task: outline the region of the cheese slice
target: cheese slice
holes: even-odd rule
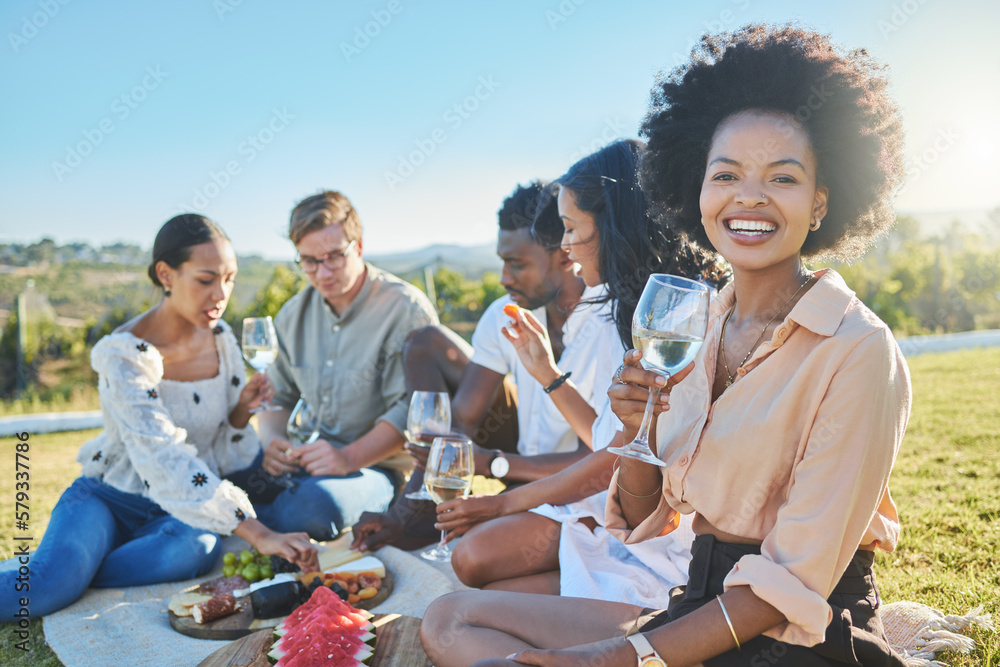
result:
[[[324,569],[324,572],[341,573],[352,574],[356,575],[365,572],[372,572],[380,578],[384,578],[386,574],[384,563],[375,556],[367,555],[350,562],[331,569]]]

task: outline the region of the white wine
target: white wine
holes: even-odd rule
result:
[[[312,431],[300,431],[294,428],[288,428],[287,433],[289,441],[292,442],[293,446],[298,447],[311,443],[318,439],[320,434],[318,430]]]
[[[437,504],[460,497],[465,496],[471,488],[471,478],[447,477],[429,477],[425,479],[425,485],[428,491]]]
[[[668,373],[672,375],[684,369],[693,360],[703,343],[703,337],[699,337],[640,329],[634,329],[632,335],[634,348],[641,351],[643,356],[641,362],[645,369]]]
[[[247,361],[254,369],[262,372],[274,361],[276,354],[274,350],[268,349],[251,349],[244,349],[244,354]]]

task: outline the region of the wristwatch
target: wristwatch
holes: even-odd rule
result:
[[[643,634],[637,632],[626,637],[626,640],[630,642],[636,651],[638,657],[637,662],[638,667],[668,667],[666,661],[659,655],[648,641]]]
[[[501,479],[509,473],[510,465],[508,460],[501,450],[494,450],[494,454],[490,461],[489,466],[491,476],[497,479]]]

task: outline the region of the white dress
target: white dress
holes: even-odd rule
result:
[[[216,377],[190,382],[163,380],[163,358],[154,346],[130,333],[113,333],[100,340],[91,351],[91,363],[97,373],[104,431],[81,447],[77,459],[83,466],[82,475],[102,478],[105,483],[121,491],[140,494],[152,500],[172,516],[191,526],[224,534],[231,533],[243,519],[257,516],[244,491],[220,477],[250,467],[262,446],[252,426],[236,429],[229,422],[229,416],[246,381],[240,350],[231,329],[223,322],[214,329],[220,369]]]
[[[560,523],[559,563],[560,571],[560,595],[625,603],[656,609],[667,608],[670,588],[687,583],[694,533],[691,528],[692,515],[683,516],[677,529],[666,535],[626,546],[603,527],[607,490],[566,506],[541,505],[531,511]],[[623,427],[609,407],[598,415],[593,427],[593,442],[595,450],[605,448]],[[580,519],[590,517],[598,523],[593,532]]]

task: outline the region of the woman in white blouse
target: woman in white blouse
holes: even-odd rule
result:
[[[257,435],[248,423],[250,411],[273,391],[263,373],[246,381],[239,348],[231,330],[221,319],[232,291],[238,265],[230,242],[221,228],[203,216],[184,213],[166,222],[155,239],[149,277],[164,293],[159,303],[98,342],[92,352],[92,366],[97,370],[104,431],[82,447],[78,458],[84,473],[63,494],[54,509],[43,540],[30,559],[30,592],[16,593],[19,559],[7,560],[0,569],[0,616],[8,618],[19,608],[21,596],[29,598],[32,617],[45,615],[75,602],[88,587],[124,587],[187,579],[206,573],[218,559],[221,534],[236,533],[265,554],[277,554],[306,569],[316,569],[316,551],[304,533],[279,534],[259,523],[245,492],[222,477],[249,467],[261,449]]]

